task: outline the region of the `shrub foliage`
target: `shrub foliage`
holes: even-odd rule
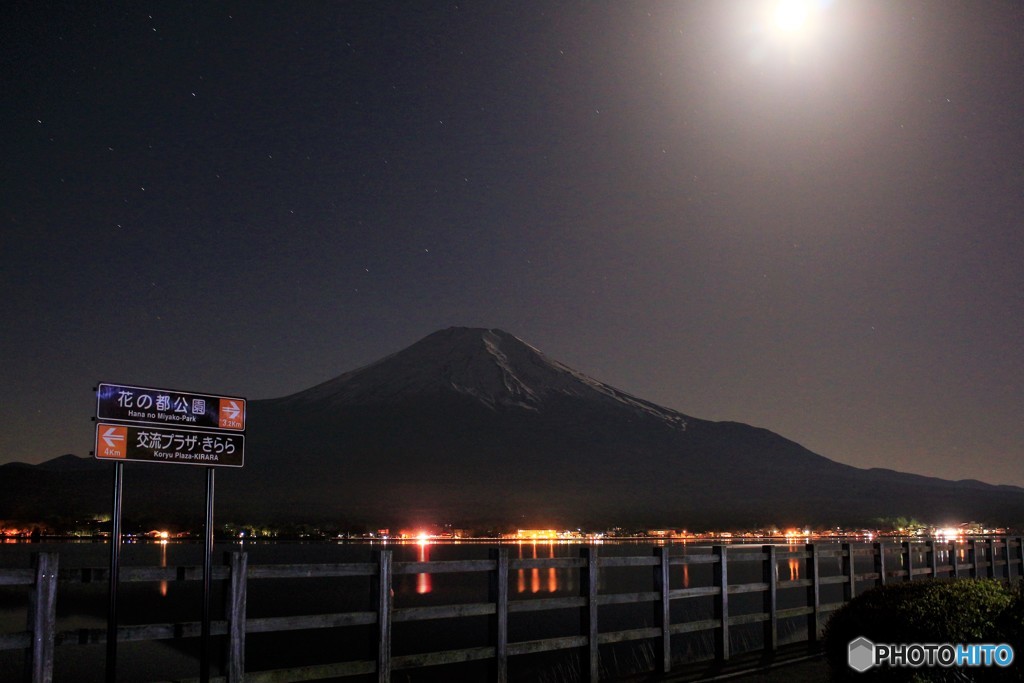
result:
[[[1005,680],[1024,681],[1024,592],[995,580],[932,580],[893,584],[875,588],[857,597],[835,612],[827,623],[824,636],[825,651],[836,680],[904,680],[937,681]],[[1014,648],[1015,662],[1007,669],[923,667],[919,669],[904,669],[880,667],[859,675],[847,666],[848,644],[858,637],[864,637],[876,643],[1008,643]]]

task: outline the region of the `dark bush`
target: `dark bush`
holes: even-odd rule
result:
[[[1002,640],[1013,647],[1015,654],[1015,661],[1005,680],[1024,680],[1024,582],[1018,581],[1012,592],[1011,602],[996,621],[996,632]]]
[[[824,640],[826,655],[836,680],[914,680],[927,681],[1024,680],[1024,641],[1024,593],[994,580],[962,580],[919,581],[889,585],[868,591],[836,611],[826,625]],[[1007,669],[921,667],[916,669],[880,667],[860,675],[847,666],[848,644],[861,635],[874,643],[1010,643],[1014,648],[1015,662]]]

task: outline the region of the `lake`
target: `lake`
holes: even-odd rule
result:
[[[302,542],[217,543],[214,558],[219,563],[224,553],[245,548],[251,564],[375,562],[382,547],[394,552],[394,562],[485,559],[497,542],[406,544]],[[369,576],[333,578],[250,580],[248,590],[248,618],[254,618],[371,610],[375,597]],[[247,635],[246,669],[252,671],[361,659],[374,659],[375,625]],[[122,583],[119,589],[120,625],[198,621],[202,612],[202,581]],[[198,676],[198,639],[118,644],[119,681],[163,680]],[[488,572],[395,575],[393,584],[395,608],[487,602],[490,588]],[[394,623],[393,653],[397,655],[489,645],[492,617]],[[87,584],[61,584],[58,594],[58,631],[105,628],[108,597],[107,582]],[[30,567],[33,552],[59,551],[61,568],[107,567],[110,548],[103,542],[20,543],[0,544],[0,567]],[[509,595],[512,601],[578,595],[581,587],[578,568],[531,568],[510,570]],[[580,634],[579,609],[565,609],[510,614],[509,642]],[[126,542],[122,552],[122,566],[202,565],[203,547],[199,542]],[[580,650],[511,657],[510,680],[573,680],[581,672]],[[98,682],[104,680],[105,645],[73,645],[57,647],[56,681]],[[623,675],[652,668],[656,655],[652,641],[601,646],[601,666],[606,673]],[[599,574],[600,594],[653,591],[653,573],[651,567],[604,567]],[[599,619],[602,632],[656,625],[652,603],[601,605]],[[488,671],[485,662],[393,672],[395,681],[482,680]],[[0,634],[25,630],[29,594],[24,586],[0,587]],[[581,544],[540,541],[536,542],[505,542],[512,559],[579,557]],[[673,657],[676,662],[706,658],[713,650],[712,632],[673,636]],[[672,565],[669,582],[672,589],[712,586],[712,565]],[[672,600],[672,622],[714,618],[714,596]],[[655,542],[605,542],[597,545],[600,556],[651,556]],[[761,647],[761,626],[731,627],[731,645],[734,652]],[[761,562],[729,562],[730,584],[761,581]],[[0,652],[0,680],[18,680],[24,655],[20,650]],[[760,611],[763,601],[761,593],[730,595],[730,615]],[[781,641],[805,638],[806,619],[780,620]],[[806,605],[806,589],[779,590],[779,609]],[[777,568],[780,580],[800,579],[804,560],[783,559]],[[710,544],[669,542],[670,555],[711,553]],[[822,603],[841,600],[841,585],[822,586]],[[221,586],[214,582],[213,619],[223,619]],[[838,559],[829,558],[820,569],[822,576],[836,576],[841,570]],[[222,640],[214,638],[214,653],[222,652]],[[213,675],[221,672],[219,657],[213,662]]]

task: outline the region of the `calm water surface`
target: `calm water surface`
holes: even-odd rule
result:
[[[485,559],[496,543],[388,544],[311,542],[297,543],[216,544],[214,559],[219,563],[225,553],[245,548],[251,564],[375,562],[382,547],[394,552],[394,562]],[[371,610],[375,600],[369,577],[251,580],[248,589],[249,618]],[[374,626],[247,635],[246,668],[252,671],[374,657]],[[201,620],[202,588],[200,581],[172,582],[121,583],[119,624],[165,623]],[[198,676],[198,640],[119,644],[119,681],[162,680]],[[401,574],[394,577],[395,607],[486,602],[490,594],[488,573]],[[487,616],[463,619],[395,623],[393,650],[395,655],[488,645],[491,627]],[[105,628],[108,597],[107,583],[61,585],[58,596],[58,631]],[[59,551],[61,567],[107,567],[110,553],[106,543],[55,543],[0,544],[0,567],[30,566],[33,552]],[[511,569],[509,579],[510,599],[521,600],[579,595],[579,570],[556,568]],[[570,609],[511,614],[508,636],[511,642],[579,634],[579,610]],[[174,566],[203,564],[202,544],[140,542],[123,545],[122,566]],[[103,681],[105,645],[66,645],[57,648],[56,681]],[[577,652],[511,658],[510,675],[515,680],[563,680],[575,678],[580,669]],[[653,665],[655,653],[650,643],[601,646],[602,665],[610,674],[627,673]],[[602,568],[599,577],[599,593],[653,591],[651,567],[623,568]],[[652,603],[601,606],[599,616],[602,631],[651,626],[655,623]],[[25,630],[28,602],[26,587],[0,587],[0,634]],[[583,545],[541,541],[506,544],[513,559],[578,557]],[[396,672],[395,680],[478,680],[487,675],[485,664]],[[674,589],[712,585],[712,565],[672,566],[669,585]],[[714,617],[713,597],[672,601],[672,622]],[[674,638],[673,656],[680,661],[708,655],[712,646],[711,633]],[[651,542],[605,542],[597,548],[601,556],[649,556],[655,551]],[[729,562],[730,584],[761,581],[762,567],[757,562]],[[733,627],[733,648],[737,651],[761,646],[760,627]],[[0,652],[0,680],[18,680],[22,668],[22,652]],[[763,601],[761,593],[730,595],[730,614],[760,611]],[[782,559],[777,568],[779,580],[796,580],[805,571],[803,559]],[[806,604],[806,589],[779,590],[780,608]],[[711,553],[709,545],[670,543],[671,555]],[[803,619],[781,623],[782,638],[803,638]],[[213,619],[223,618],[221,586],[214,582]],[[839,560],[823,562],[822,576],[839,574]],[[825,586],[838,594],[823,594],[822,603],[841,600],[840,586]],[[214,661],[214,675],[220,672],[220,661]],[[223,644],[215,641],[215,653]]]

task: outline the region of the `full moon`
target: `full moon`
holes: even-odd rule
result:
[[[782,0],[775,6],[774,15],[774,23],[776,28],[784,33],[793,34],[802,32],[807,26],[811,9],[811,3],[807,0]]]

